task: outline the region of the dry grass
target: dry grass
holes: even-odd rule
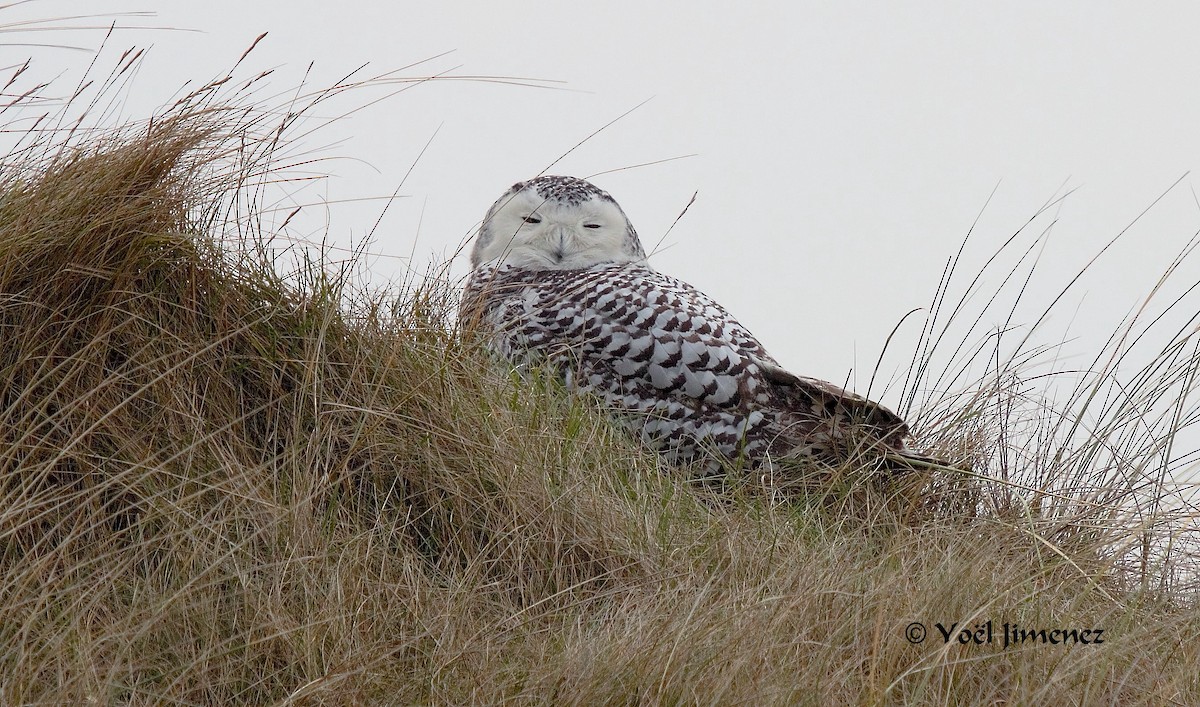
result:
[[[774,501],[750,485],[722,490],[693,485],[633,445],[592,410],[540,379],[516,381],[456,334],[449,319],[454,294],[433,278],[385,295],[368,295],[323,262],[282,276],[252,218],[232,216],[270,161],[276,138],[244,110],[224,109],[203,91],[153,122],[108,133],[36,140],[5,162],[0,191],[0,704],[714,703],[719,704],[1200,704],[1200,622],[1184,552],[1161,538],[1182,536],[1190,517],[1151,510],[1168,493],[1081,470],[1105,442],[1048,444],[1025,483],[971,477],[933,480],[915,517],[876,506]],[[928,413],[923,428],[944,453],[972,457],[986,477],[1003,444],[994,391]],[[1002,622],[1033,628],[1104,629],[1100,645],[999,645]],[[995,645],[944,644],[934,623],[972,625],[993,620]],[[910,645],[905,628],[916,620],[928,625],[927,641]],[[222,242],[221,234],[241,228],[248,234],[238,246]]]

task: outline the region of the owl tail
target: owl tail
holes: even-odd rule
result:
[[[925,470],[962,471],[960,467],[938,458],[920,453],[907,446],[911,436],[906,421],[884,406],[826,381],[795,375],[772,363],[756,361],[769,381],[783,392],[785,398],[794,402],[796,415],[819,423],[815,426],[804,425],[810,433],[821,430],[823,421],[827,436],[842,439],[842,457],[850,459],[861,456],[864,461],[870,458],[883,461],[888,469],[897,473]]]
[[[884,406],[823,380],[795,375],[772,363],[756,360],[766,380],[777,389],[785,400],[789,400],[794,414],[799,418],[806,418],[818,423],[824,423],[831,428],[854,429],[868,438],[860,441],[869,446],[881,445],[902,455],[914,454],[903,444],[909,435],[908,426],[903,419]]]

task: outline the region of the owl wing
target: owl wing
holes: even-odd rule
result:
[[[706,336],[692,345],[704,347],[716,360],[727,360],[733,363],[725,373],[738,379],[736,387],[741,394],[723,402],[727,405],[737,405],[768,410],[781,405],[783,417],[792,419],[791,429],[811,433],[816,420],[835,437],[846,434],[855,446],[882,444],[885,450],[913,459],[928,460],[907,447],[910,431],[904,419],[886,407],[824,380],[796,375],[783,368],[766,351],[758,340],[721,306],[701,291],[685,283],[667,278],[677,284],[686,295],[682,301],[688,314],[700,312],[722,323],[715,336]],[[655,330],[655,339],[661,338],[665,333]]]
[[[628,290],[627,299],[608,310],[614,317],[609,334],[615,334],[621,344],[614,349],[607,336],[590,353],[613,359],[603,362],[621,379],[687,406],[702,406],[706,409],[749,414],[755,405],[767,403],[766,381],[757,370],[760,362],[777,365],[758,340],[721,306],[701,291],[680,280],[646,269],[634,273],[636,280]]]

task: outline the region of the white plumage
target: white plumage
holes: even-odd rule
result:
[[[755,338],[722,307],[695,287],[651,269],[634,228],[611,196],[583,179],[545,175],[513,186],[487,211],[472,252],[472,272],[464,294],[461,318],[484,329],[497,352],[513,361],[548,360],[559,370],[568,388],[597,396],[646,443],[677,463],[701,458],[759,466],[793,458],[808,458],[836,464],[853,457],[922,460],[905,446],[908,430],[903,420],[885,408],[824,381],[796,376],[782,369]]]

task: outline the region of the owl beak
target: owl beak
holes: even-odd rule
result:
[[[565,230],[560,230],[559,232],[556,246],[552,253],[556,263],[561,263],[566,254],[567,234]]]

